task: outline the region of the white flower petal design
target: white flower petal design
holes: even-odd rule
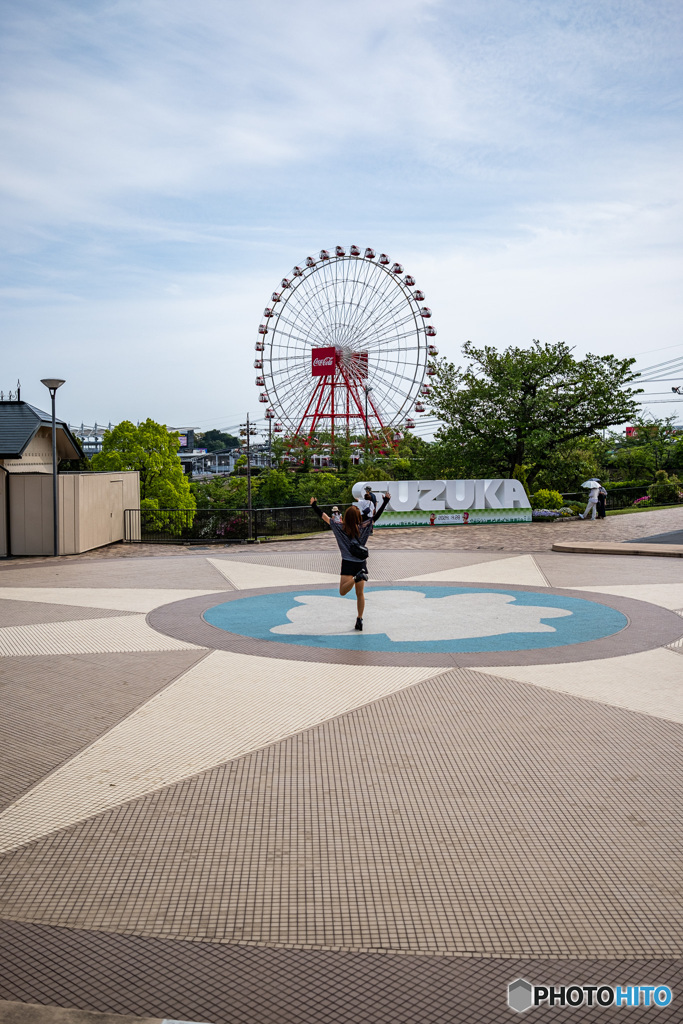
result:
[[[385,634],[394,642],[431,641],[478,638],[511,633],[535,633],[556,632],[555,628],[541,620],[569,616],[573,612],[560,608],[517,604],[514,596],[500,593],[465,593],[430,599],[421,591],[377,590],[373,592],[367,603],[364,621],[364,633]],[[294,597],[298,604],[287,611],[288,623],[271,628],[270,633],[309,636],[352,634],[356,606],[347,599],[311,594]]]

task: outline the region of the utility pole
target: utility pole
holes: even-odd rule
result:
[[[373,389],[369,386],[364,384],[365,400],[365,441],[366,439],[365,448],[365,462],[367,465],[368,459],[369,438],[368,417],[368,398],[369,392]]]
[[[266,411],[266,418],[268,422],[268,462],[269,468],[272,468],[272,424],[275,414],[273,409],[269,407]]]
[[[247,413],[246,420],[246,424],[241,424],[240,435],[246,437],[247,477],[247,499],[248,521],[248,540],[252,542],[253,536],[252,509],[251,472],[251,435],[259,432],[251,426],[249,413]]]
[[[248,539],[252,540],[252,524],[251,519],[252,503],[251,480],[250,444],[250,418],[248,412],[246,417],[247,439],[247,496],[248,518]]]

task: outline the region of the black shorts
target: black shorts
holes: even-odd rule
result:
[[[342,559],[341,566],[340,575],[345,576],[354,576],[362,570],[367,570],[367,561],[359,561],[344,559]]]

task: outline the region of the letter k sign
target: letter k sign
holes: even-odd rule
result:
[[[504,481],[500,479],[493,480],[484,480],[484,489],[485,507],[495,509],[499,509],[504,507],[499,498],[497,493]]]

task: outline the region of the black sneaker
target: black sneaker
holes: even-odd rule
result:
[[[364,630],[363,629],[363,622],[362,618],[358,617],[357,617],[355,625],[355,630],[360,631]]]
[[[367,582],[369,578],[367,570],[363,569],[357,573],[354,577],[354,582],[358,582],[362,580]]]

